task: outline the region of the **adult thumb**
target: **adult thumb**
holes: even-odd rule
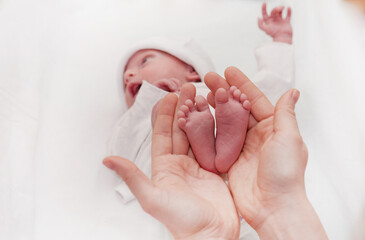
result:
[[[128,160],[121,157],[115,156],[110,156],[103,159],[103,164],[110,169],[115,171],[125,182],[128,186],[131,191],[138,200],[143,208],[147,207],[151,204],[148,199],[151,199],[151,197],[154,192],[154,187],[150,179],[140,170],[138,168],[134,163]]]
[[[292,133],[298,133],[299,135],[299,131],[295,113],[295,105],[299,99],[300,93],[299,91],[295,89],[291,89],[281,96],[277,103],[275,107],[274,116],[274,130],[277,131]]]

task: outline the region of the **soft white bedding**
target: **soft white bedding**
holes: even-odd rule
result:
[[[248,0],[205,0],[193,1],[165,0],[83,1],[79,0],[49,1],[1,0],[0,5],[0,234],[1,239],[156,239],[162,226],[148,215],[135,215],[135,210],[140,208],[136,200],[127,207],[122,204],[116,208],[120,199],[112,188],[119,179],[100,164],[107,151],[107,142],[113,125],[125,109],[118,87],[118,63],[125,47],[135,40],[154,35],[193,36],[211,56],[218,72],[222,74],[225,66],[236,65],[252,77],[256,70],[253,48],[270,39],[256,27],[262,1]],[[296,87],[303,93],[296,109],[301,131],[309,150],[309,160],[306,183],[308,195],[319,215],[331,239],[350,239],[365,199],[364,125],[365,119],[363,84],[364,74],[364,23],[349,9],[338,0],[294,0],[290,1],[269,1],[269,8],[281,2],[292,5],[296,62]]]

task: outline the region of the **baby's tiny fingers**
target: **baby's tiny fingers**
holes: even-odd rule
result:
[[[291,7],[288,7],[286,19],[290,21],[292,12]]]
[[[282,13],[285,7],[284,6],[281,6],[274,8],[271,13],[271,17],[276,17],[274,18],[280,17],[280,18],[282,17]]]
[[[268,19],[269,15],[268,17],[267,11],[267,7],[266,3],[263,3],[262,8],[262,15],[264,20]]]
[[[258,18],[258,24],[259,28],[263,30],[264,24],[264,20],[260,18]]]

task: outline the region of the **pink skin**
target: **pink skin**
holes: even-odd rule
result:
[[[228,91],[222,88],[218,89],[215,95],[215,115],[217,123],[217,135],[215,139],[214,134],[214,119],[209,109],[207,100],[200,96],[195,97],[195,105],[191,100],[187,100],[178,113],[178,121],[179,127],[185,131],[196,158],[202,168],[215,173],[226,173],[237,159],[242,149],[246,134],[249,118],[250,103],[247,99],[246,95],[242,94],[236,87],[231,87]]]
[[[178,124],[181,129],[185,131],[189,141],[191,147],[194,153],[196,159],[202,168],[211,172],[218,173],[216,169],[214,160],[216,155],[215,146],[215,140],[214,131],[215,123],[214,118],[209,109],[209,105],[203,96],[195,96],[195,105],[191,99],[186,101],[184,105],[181,106],[177,116],[178,116]]]
[[[200,76],[195,72],[194,68],[175,57],[167,53],[158,50],[148,49],[144,49],[137,52],[129,59],[124,72],[124,85],[125,97],[128,108],[132,106],[135,100],[139,90],[142,84],[142,80],[145,80],[155,86],[169,92],[178,92],[183,84],[187,82],[195,82],[200,81]]]
[[[249,116],[250,104],[245,96],[239,90],[231,88],[228,92],[222,89],[217,92],[214,101],[216,108],[217,132],[217,138],[214,137],[214,119],[209,110],[207,102],[203,97],[199,96],[195,98],[195,105],[191,100],[186,102],[181,108],[179,114],[179,126],[186,132],[192,148],[197,160],[204,169],[216,173],[220,172],[223,173],[227,172],[237,158],[242,148],[246,133]],[[171,92],[178,92],[183,84],[187,82],[195,82],[200,81],[200,77],[191,66],[186,64],[170,54],[158,50],[148,49],[137,51],[129,60],[124,73],[125,95],[128,107],[132,106],[138,93],[143,79],[154,85],[164,90]],[[288,13],[285,19],[281,16],[285,7],[281,6],[273,9],[270,16],[267,14],[266,3],[262,4],[262,11],[263,19],[259,18],[258,23],[259,27],[276,41],[292,44],[292,28],[290,23],[291,15],[291,8],[288,8]],[[157,103],[152,112],[152,126],[154,126],[155,117],[158,109]]]
[[[280,6],[273,9],[270,15],[268,16],[266,2],[262,6],[262,18],[258,18],[258,25],[260,29],[273,38],[274,41],[278,42],[282,42],[292,44],[292,37],[293,33],[291,23],[290,24],[291,16],[291,9],[292,8],[288,7],[286,19],[281,16],[285,8],[284,6]]]

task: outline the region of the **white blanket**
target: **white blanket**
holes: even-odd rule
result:
[[[103,205],[104,197],[109,197],[106,192],[115,190],[104,182],[118,182],[119,178],[102,166],[101,162],[107,151],[106,144],[113,125],[125,110],[117,85],[118,73],[118,61],[125,46],[137,39],[153,35],[193,36],[212,57],[218,72],[222,74],[225,67],[232,65],[238,66],[251,77],[257,72],[253,48],[270,39],[256,27],[257,18],[260,14],[261,1],[246,0],[174,1],[157,0],[119,1],[83,0],[49,1],[1,0],[0,5],[0,168],[0,239],[155,239],[162,226],[148,215],[132,215],[140,207],[136,201],[126,208],[122,205],[117,209]],[[308,195],[319,215],[331,239],[350,239],[364,201],[364,125],[365,119],[363,86],[364,72],[364,42],[353,13],[343,7],[339,0],[293,0],[293,15],[296,74],[296,86],[302,93],[297,109],[301,131],[310,151],[306,182]],[[113,221],[112,215],[125,216],[123,220]],[[269,1],[269,8],[281,1]],[[107,201],[120,201],[117,196]],[[149,222],[136,228],[140,222]],[[110,216],[106,222],[102,215]]]

